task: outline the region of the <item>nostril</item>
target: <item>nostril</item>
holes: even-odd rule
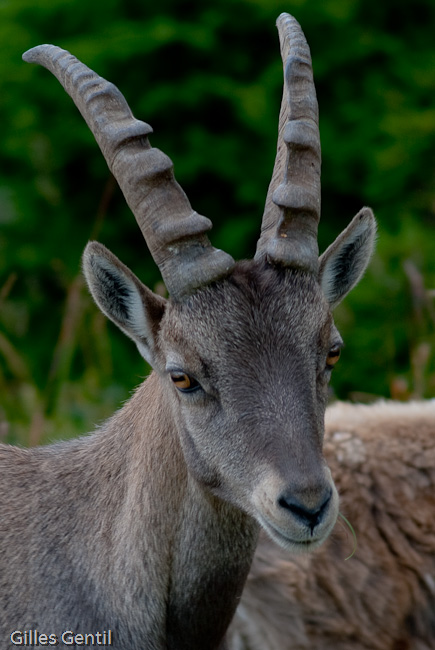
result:
[[[310,528],[312,533],[316,526],[320,523],[332,497],[332,490],[329,489],[319,506],[309,507],[293,496],[288,496],[282,495],[278,500],[278,505],[283,508],[289,511],[302,523]]]

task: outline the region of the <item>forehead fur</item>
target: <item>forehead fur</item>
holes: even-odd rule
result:
[[[241,345],[257,340],[262,344],[276,344],[284,337],[286,342],[292,341],[304,341],[314,343],[313,338],[329,336],[332,319],[327,303],[315,278],[310,274],[290,269],[283,269],[252,260],[237,263],[233,273],[226,279],[198,291],[185,302],[173,305],[168,314],[168,322],[173,338],[187,340],[195,334],[202,335],[206,346],[210,346],[212,340],[230,341],[234,345]]]

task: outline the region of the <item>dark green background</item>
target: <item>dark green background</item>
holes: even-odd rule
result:
[[[41,42],[52,42],[67,49],[122,89],[136,116],[150,123],[155,130],[150,142],[173,158],[176,176],[197,211],[213,219],[212,243],[239,258],[253,256],[275,153],[277,121],[283,78],[275,22],[281,11],[292,12],[301,23],[311,47],[320,109],[323,156],[322,218],[319,235],[321,251],[336,237],[362,205],[372,205],[380,224],[377,252],[363,281],[336,311],[336,318],[347,345],[332,381],[338,398],[369,399],[374,396],[407,398],[435,396],[434,325],[435,250],[434,187],[435,113],[434,0],[292,0],[148,1],[128,0],[13,0],[0,3],[0,421],[8,423],[6,439],[30,444],[87,430],[116,408],[148,371],[133,346],[95,310],[80,279],[80,256],[88,238],[99,238],[153,288],[160,279],[120,193],[111,178],[101,154],[69,97],[47,71],[21,62],[21,52]]]

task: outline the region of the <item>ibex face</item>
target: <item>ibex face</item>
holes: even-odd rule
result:
[[[152,295],[103,245],[89,244],[84,258],[86,275],[95,299],[103,310],[135,340],[140,351],[160,375],[169,399],[188,469],[202,486],[256,518],[277,542],[294,550],[313,548],[324,540],[334,525],[338,507],[336,490],[322,456],[323,419],[331,370],[339,355],[342,340],[333,322],[328,302],[317,278],[303,270],[278,268],[263,260],[238,263],[228,276],[180,301],[167,301]],[[357,216],[353,229],[365,228],[364,217]],[[349,249],[356,238],[354,231],[346,242]]]
[[[90,243],[84,254],[84,268],[90,289],[101,310],[135,341],[141,353],[155,369],[167,397],[188,470],[199,485],[254,517],[278,543],[294,550],[312,548],[322,542],[335,524],[338,508],[338,496],[322,455],[323,422],[330,372],[340,353],[341,340],[329,312],[362,277],[373,247],[375,224],[371,211],[365,207],[318,261],[317,229],[320,213],[320,149],[317,108],[308,46],[297,22],[285,13],[278,20],[285,80],[280,120],[277,158],[267,199],[256,257],[253,261],[236,264],[229,255],[212,247],[205,233],[212,224],[194,211],[173,176],[171,161],[147,142],[151,127],[134,119],[121,93],[63,50],[43,45],[25,54],[26,60],[39,62],[51,70],[71,95],[94,134],[135,215],[172,297],[167,301],[154,295],[118,260],[100,244]]]
[[[156,365],[165,377],[187,464],[197,480],[218,496],[232,503],[256,518],[277,542],[294,550],[312,547],[324,540],[336,521],[338,501],[334,485],[322,457],[323,418],[331,369],[327,359],[338,354],[341,340],[332,320],[329,308],[317,282],[305,272],[284,272],[258,261],[237,265],[229,278],[196,293],[186,302],[168,307],[159,332]]]

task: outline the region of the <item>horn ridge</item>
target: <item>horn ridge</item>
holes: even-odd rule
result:
[[[42,64],[55,76],[71,97],[91,130],[134,215],[171,296],[175,299],[182,299],[199,288],[217,280],[231,272],[235,264],[233,258],[223,251],[212,247],[206,233],[212,226],[211,221],[193,210],[186,195],[174,178],[172,161],[164,153],[150,145],[148,135],[153,132],[151,126],[134,117],[123,95],[116,86],[102,78],[68,52],[54,45],[40,45],[26,52],[23,56],[24,61]]]
[[[47,44],[34,47],[23,54],[23,60],[32,63],[37,63],[48,69],[58,80],[66,91],[70,95],[95,138],[103,153],[110,169],[117,149],[123,146],[124,141],[136,137],[143,138],[152,132],[151,126],[146,123],[135,119],[124,97],[117,87],[97,74],[68,52],[56,46]],[[111,113],[106,110],[109,104]]]
[[[290,14],[281,14],[277,21],[283,63],[284,87],[279,120],[277,153],[271,182],[269,188],[262,223],[262,229],[257,248],[256,258],[265,258],[272,263],[302,269],[313,273],[317,273],[318,261],[317,228],[320,217],[320,175],[321,159],[318,120],[318,107],[313,79],[310,51],[301,27]]]

